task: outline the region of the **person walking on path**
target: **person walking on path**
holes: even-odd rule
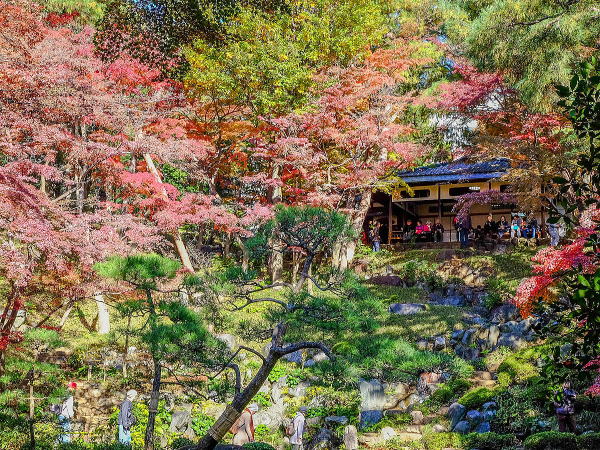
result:
[[[292,425],[293,429],[293,433],[290,438],[290,442],[292,446],[292,450],[303,450],[303,436],[305,428],[305,415],[308,409],[302,405],[293,420]]]
[[[576,392],[573,390],[570,381],[565,381],[562,386],[562,391],[557,393],[557,399],[554,403],[556,413],[560,432],[567,432],[576,433],[575,413],[575,404]]]
[[[548,223],[547,225],[548,229],[548,233],[550,237],[550,244],[553,248],[554,247],[558,246],[560,239],[560,225],[557,223]]]
[[[370,235],[372,246],[374,252],[379,252],[380,250],[381,241],[380,232],[380,223],[376,220],[371,226]]]
[[[234,435],[232,444],[242,446],[247,443],[254,442],[254,434],[255,430],[254,427],[253,416],[259,409],[257,404],[252,404],[242,412],[241,416],[231,429],[231,431]]]
[[[132,390],[127,391],[125,399],[121,404],[118,417],[118,423],[119,443],[126,445],[131,445],[131,427],[136,423],[136,419],[133,413],[133,402],[137,396],[137,391],[132,389]]]
[[[74,395],[78,385],[74,382],[70,382],[68,385],[68,397],[64,400],[60,406],[58,417],[59,422],[63,430],[58,439],[59,443],[70,443],[71,439],[72,419],[74,418],[75,412]]]

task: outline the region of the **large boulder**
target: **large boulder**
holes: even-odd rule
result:
[[[456,425],[458,423],[462,420],[466,413],[466,408],[464,405],[454,402],[449,408],[447,414],[451,422],[450,428],[453,429]]]
[[[349,425],[344,428],[343,441],[346,450],[358,450],[359,446],[358,437],[358,433],[356,427],[352,425]]]
[[[326,428],[322,428],[316,433],[306,446],[306,450],[313,450],[322,449],[333,450],[339,448],[341,443],[333,431]]]
[[[386,398],[384,386],[379,380],[373,379],[368,381],[363,379],[359,381],[360,398],[361,396],[360,411],[383,410],[386,404]]]
[[[493,348],[497,346],[499,337],[500,337],[500,329],[497,325],[493,325],[489,327],[489,328],[487,340],[487,344],[489,348]]]
[[[297,351],[283,355],[282,358],[288,362],[295,363],[299,365],[303,364],[302,363],[302,353],[299,349]]]
[[[479,411],[475,410],[469,410],[466,415],[466,419],[472,426],[476,426],[477,425],[483,421],[483,416]]]
[[[491,431],[491,427],[490,422],[484,421],[486,422],[483,422],[478,425],[477,426],[474,431],[477,433],[487,433]]]
[[[259,424],[265,425],[270,428],[274,428],[279,427],[282,423],[285,417],[285,406],[282,398],[280,398],[279,401],[267,408],[261,409],[254,415],[254,423]]]
[[[394,275],[381,275],[379,276],[374,276],[367,280],[368,283],[377,285],[392,286],[404,286],[405,284],[404,280],[398,276]]]
[[[365,411],[361,411],[359,417],[359,428],[362,429],[375,424],[381,421],[383,417],[383,412],[380,410],[369,410]]]
[[[236,337],[230,334],[216,334],[215,337],[222,342],[228,347],[228,349],[232,351],[235,350],[237,346],[237,342]]]
[[[427,309],[426,305],[422,304],[414,303],[395,303],[389,306],[389,310],[391,313],[401,315],[412,315],[426,310]]]
[[[171,417],[171,421],[169,431],[173,433],[186,433],[188,429],[191,425],[192,417],[191,418],[192,405],[183,405],[183,406],[174,410]]]
[[[466,434],[470,432],[471,428],[471,424],[467,421],[463,420],[463,421],[458,422],[455,426],[452,431],[456,433],[462,434]]]
[[[499,346],[503,346],[511,348],[513,350],[518,350],[526,346],[527,346],[527,341],[521,334],[513,333],[505,333],[501,334],[497,344]]]
[[[303,381],[299,383],[294,387],[290,387],[288,390],[288,395],[292,396],[293,397],[302,397],[306,395],[306,391],[307,389],[310,385],[311,384],[305,381]]]
[[[346,425],[348,422],[348,417],[344,416],[327,416],[329,417],[325,417],[325,422],[328,423],[340,425]]]
[[[509,321],[516,319],[519,315],[518,310],[516,306],[512,304],[504,304],[492,310],[491,315],[491,320],[496,323],[501,323]]]

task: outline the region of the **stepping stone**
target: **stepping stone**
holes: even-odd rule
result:
[[[389,312],[400,315],[412,315],[426,310],[427,309],[426,305],[422,304],[414,303],[395,303],[389,306]]]

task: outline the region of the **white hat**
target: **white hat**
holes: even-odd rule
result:
[[[131,401],[132,401],[136,398],[137,394],[137,391],[133,389],[129,390],[128,390],[126,394],[126,398]]]
[[[259,410],[259,406],[255,403],[254,403],[250,405],[249,404],[248,409],[252,412],[257,412]]]

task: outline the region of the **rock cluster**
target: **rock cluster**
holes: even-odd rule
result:
[[[487,402],[482,406],[481,411],[475,409],[468,411],[466,407],[458,403],[454,403],[450,406],[447,414],[450,421],[450,427],[453,432],[464,434],[472,432],[482,433],[491,432],[490,422],[496,414],[497,406],[495,402]]]

